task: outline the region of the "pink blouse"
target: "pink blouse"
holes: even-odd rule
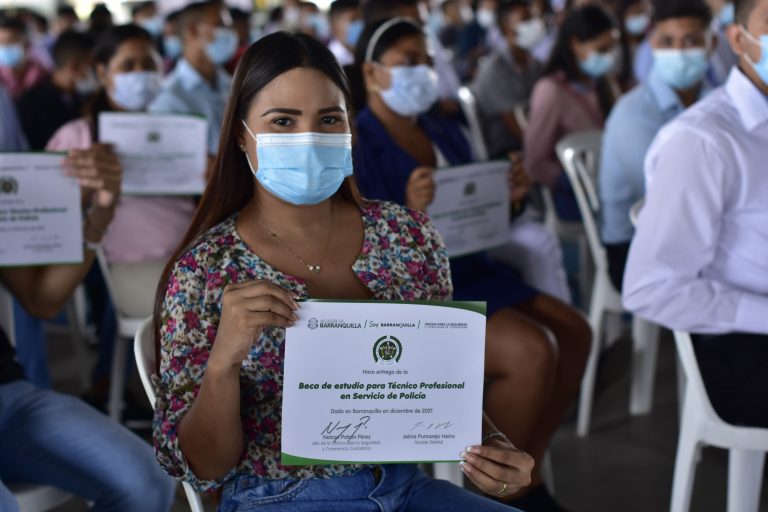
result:
[[[167,261],[183,237],[195,211],[194,202],[188,197],[144,197],[124,195],[120,197],[114,218],[104,238],[104,252],[110,262],[123,263],[135,263],[153,261]],[[72,149],[89,149],[92,144],[92,137],[89,125],[83,118],[68,123],[58,130],[47,144],[46,149],[50,151],[64,151]]]
[[[4,85],[14,100],[18,99],[23,93],[41,82],[47,77],[49,73],[45,66],[34,59],[28,58],[21,76],[18,76],[13,68],[0,66],[0,84]]]
[[[525,135],[525,162],[526,168],[535,181],[548,186],[555,186],[563,170],[555,151],[555,146],[561,138],[576,132],[603,128],[604,119],[595,87],[586,89],[568,82],[561,76],[548,76],[539,80],[535,86],[532,95],[527,129]]]

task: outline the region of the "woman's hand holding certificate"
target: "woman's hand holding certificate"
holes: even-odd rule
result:
[[[222,314],[215,342],[212,349],[209,364],[231,367],[239,367],[247,355],[254,341],[265,326],[289,327],[298,319],[296,312],[298,305],[287,291],[267,281],[251,281],[242,283],[231,283],[225,288],[222,300]]]

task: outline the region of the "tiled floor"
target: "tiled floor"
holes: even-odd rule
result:
[[[675,377],[674,346],[669,336],[663,340],[660,352],[653,412],[645,417],[630,417],[627,412],[629,386],[626,374],[629,358],[627,343],[607,357],[604,369],[620,376],[604,389],[596,400],[592,431],[587,439],[576,439],[574,432],[574,419],[570,418],[557,435],[552,448],[556,496],[574,512],[643,512],[668,510],[677,434],[677,403]],[[725,511],[727,456],[722,450],[709,448],[704,450],[697,472],[692,508],[694,512]],[[66,375],[54,374],[57,384],[65,389],[75,384]],[[58,512],[78,512],[85,509],[84,504],[72,502]],[[64,357],[61,353],[66,347],[66,342],[52,348],[54,362]],[[768,485],[764,485],[761,512],[768,512]],[[186,503],[181,494],[173,511],[188,510]],[[214,510],[214,504],[208,503],[207,509]]]

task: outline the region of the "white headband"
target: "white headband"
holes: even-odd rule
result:
[[[405,23],[413,26],[417,28],[421,31],[422,29],[415,21],[407,17],[395,17],[382,24],[372,35],[367,45],[365,57],[365,62],[373,62],[373,54],[377,44],[386,31],[395,25],[401,23]]]

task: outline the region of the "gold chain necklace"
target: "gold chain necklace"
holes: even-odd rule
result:
[[[307,267],[310,272],[317,274],[321,272],[321,265],[325,260],[329,248],[333,230],[334,212],[333,203],[331,203],[331,226],[329,230],[328,238],[324,252],[320,264],[314,265],[308,263],[282,239],[278,235],[272,231],[262,222],[260,218],[256,219],[258,223],[265,232],[281,244],[297,259],[304,265]]]

